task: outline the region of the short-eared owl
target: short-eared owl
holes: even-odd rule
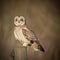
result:
[[[14,29],[14,33],[16,40],[19,40],[22,45],[26,47],[28,46],[32,46],[35,51],[43,51],[44,52],[45,51],[41,44],[40,44],[38,39],[35,35],[34,32],[33,32],[29,29],[28,29],[26,25],[26,21],[24,17],[22,16],[18,17],[20,16],[16,16],[14,19],[14,25],[15,25]]]

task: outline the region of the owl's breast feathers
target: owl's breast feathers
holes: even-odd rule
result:
[[[23,27],[22,28],[20,27],[16,27],[15,26],[14,31],[15,38],[21,42],[25,43],[29,43],[29,42],[25,37],[22,31]]]

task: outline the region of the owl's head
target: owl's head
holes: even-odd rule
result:
[[[15,26],[22,26],[26,24],[25,18],[22,16],[18,17],[20,16],[16,16],[14,19],[14,22]]]

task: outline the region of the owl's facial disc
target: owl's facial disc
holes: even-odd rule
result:
[[[17,15],[14,20],[14,24],[17,26],[21,26],[25,25],[26,21],[25,23],[25,18],[22,16],[18,17]]]

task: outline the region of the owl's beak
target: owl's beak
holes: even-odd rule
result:
[[[17,22],[20,23],[20,21]]]

